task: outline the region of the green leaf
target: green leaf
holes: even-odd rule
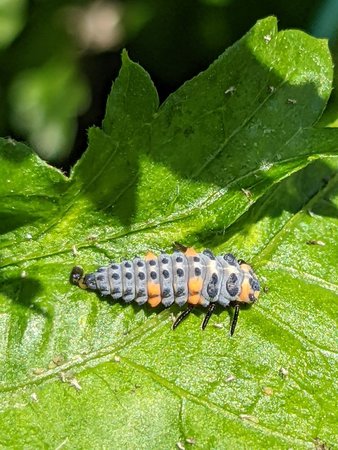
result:
[[[3,138],[0,143],[0,216],[1,220],[0,305],[0,443],[5,447],[106,448],[169,449],[181,444],[188,448],[311,448],[322,443],[334,446],[336,417],[332,381],[336,376],[334,326],[337,285],[336,261],[337,209],[337,130],[313,127],[324,109],[331,90],[332,64],[326,43],[298,31],[277,31],[275,18],[264,19],[200,75],[185,84],[159,108],[156,91],[147,73],[124,53],[122,69],[109,98],[102,130],[94,127],[89,132],[89,147],[68,178],[42,162],[25,146]],[[88,271],[113,259],[131,258],[148,250],[169,252],[174,239],[202,250],[206,245],[219,253],[231,251],[253,263],[265,289],[258,304],[241,312],[236,336],[228,338],[229,311],[219,310],[204,333],[200,329],[203,310],[192,316],[174,332],[170,330],[171,314],[179,310],[155,311],[104,299],[69,284],[71,266],[81,263]],[[212,325],[225,324],[223,330]]]

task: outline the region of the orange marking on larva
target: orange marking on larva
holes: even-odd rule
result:
[[[151,307],[157,307],[161,302],[161,297],[159,296],[153,296],[155,297],[150,297],[148,298],[148,302]]]
[[[156,284],[152,282],[149,282],[147,283],[148,297],[151,297],[149,298],[160,296],[161,291],[160,284]]]
[[[149,260],[156,259],[156,255],[154,253],[150,252],[148,252],[145,256],[145,260],[147,261]]]
[[[191,295],[200,294],[201,291],[203,286],[203,279],[200,277],[194,277],[190,279],[188,283],[189,293]]]
[[[197,253],[193,247],[188,247],[186,251],[185,252],[185,256],[196,256],[197,254]]]
[[[197,294],[193,294],[195,295],[189,295],[188,299],[188,303],[191,304],[196,305],[200,303],[201,301],[201,295]]]
[[[248,272],[251,270],[251,266],[245,263],[244,263],[240,265],[240,268],[245,271]]]
[[[242,284],[241,288],[241,292],[239,296],[240,301],[247,302],[249,301],[248,298],[251,288],[248,280],[246,279],[245,279]]]

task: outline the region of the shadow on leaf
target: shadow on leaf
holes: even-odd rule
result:
[[[154,219],[154,210],[158,219],[170,220],[171,213],[182,216],[196,204],[196,212],[206,216],[200,226],[206,230],[209,226],[207,218],[211,216],[227,228],[248,210],[249,206],[280,180],[305,166],[312,155],[331,154],[336,148],[337,130],[312,128],[324,109],[330,92],[330,87],[318,94],[322,78],[331,76],[329,52],[318,46],[318,54],[322,61],[318,66],[305,53],[298,65],[281,64],[276,56],[289,60],[299,55],[299,45],[315,45],[317,41],[301,32],[289,32],[293,45],[289,45],[283,33],[277,33],[275,19],[269,19],[261,22],[222,55],[205,71],[186,83],[166,100],[158,110],[156,93],[147,73],[124,54],[122,69],[109,97],[103,131],[92,129],[88,151],[75,169],[74,176],[83,187],[82,193],[90,199],[91,206],[103,213],[108,225],[116,217],[126,227]],[[292,211],[292,202],[284,202],[283,207]],[[242,192],[248,192],[252,199],[249,203]],[[204,195],[208,198],[201,206],[199,202]],[[272,214],[279,214],[283,209],[276,210]],[[172,195],[179,190],[173,201]]]
[[[0,279],[0,293],[11,300],[11,302],[24,311],[28,309],[49,319],[50,315],[46,308],[39,304],[37,299],[39,294],[42,292],[42,287],[40,282],[38,279],[30,278],[25,278],[24,273],[22,277],[11,277],[4,279]]]

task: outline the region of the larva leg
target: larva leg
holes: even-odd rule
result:
[[[236,326],[239,314],[239,306],[237,303],[235,306],[233,319],[232,320],[230,332],[230,336],[234,336],[233,335],[235,331]]]
[[[193,305],[189,305],[188,308],[183,311],[176,319],[173,325],[173,330],[190,314],[193,308]]]
[[[201,327],[203,331],[205,329],[208,323],[210,318],[214,311],[216,306],[216,303],[210,303],[208,307],[208,309],[205,317],[204,318],[203,322]]]

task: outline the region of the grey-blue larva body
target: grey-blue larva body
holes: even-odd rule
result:
[[[201,253],[197,253],[193,248],[186,248],[184,252],[178,250],[171,255],[164,253],[157,256],[150,252],[142,259],[138,257],[118,263],[113,262],[107,266],[98,268],[95,272],[85,275],[80,267],[74,267],[71,280],[82,288],[97,291],[105,296],[110,296],[114,299],[122,298],[126,302],[134,301],[140,305],[147,303],[154,307],[161,305],[168,307],[175,303],[181,306],[188,304],[190,308],[197,305],[208,307],[211,312],[209,318],[216,304],[226,307],[232,302],[241,303],[252,303],[259,297],[259,283],[251,267],[247,264],[238,260],[230,253],[218,256],[214,256],[210,250],[205,250]]]

